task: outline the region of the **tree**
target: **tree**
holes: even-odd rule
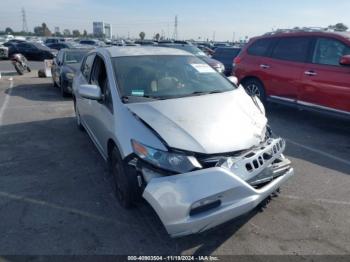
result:
[[[348,30],[348,28],[345,24],[341,23],[336,23],[338,24],[328,26],[328,28],[334,30],[334,31],[343,32]]]
[[[80,31],[76,29],[77,30],[73,30],[72,33],[73,37],[80,37]]]
[[[34,31],[35,35],[39,36],[43,36],[43,30],[41,26],[36,26],[35,28],[34,26]]]
[[[140,34],[139,35],[141,40],[144,40],[146,35],[145,32],[140,32]]]
[[[15,32],[9,27],[8,26],[5,30],[5,34],[12,34]]]
[[[87,37],[87,31],[85,29],[83,32],[83,36],[86,37]]]
[[[155,40],[158,41],[159,41],[160,37],[160,34],[158,32],[154,37]]]
[[[71,35],[71,33],[69,29],[64,29],[63,31],[63,35],[66,36],[66,37]]]
[[[42,31],[44,36],[51,36],[52,34],[48,27],[47,27],[46,23],[42,23]]]

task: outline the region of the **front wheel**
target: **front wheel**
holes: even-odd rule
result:
[[[255,79],[248,79],[242,83],[248,95],[252,96],[256,96],[263,102],[265,102],[265,89],[263,85],[259,80]]]
[[[81,122],[81,117],[79,111],[77,109],[76,102],[74,99],[74,107],[76,116],[76,120],[77,126],[80,131],[84,131],[84,128]]]
[[[66,81],[64,81],[61,77],[60,82],[60,92],[63,98],[69,97],[70,94],[66,91],[66,87],[67,85]]]
[[[136,176],[134,176],[133,172],[128,172],[130,168],[125,164],[121,157],[119,152],[115,146],[110,154],[110,172],[113,178],[114,182],[116,197],[121,206],[127,209],[131,208],[136,201],[137,193],[137,181]]]
[[[15,69],[19,75],[23,75],[24,73],[24,69],[22,65],[20,63],[16,62],[14,65]]]

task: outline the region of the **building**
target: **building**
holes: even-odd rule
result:
[[[54,33],[57,35],[58,34],[60,34],[60,29],[57,25],[54,29]]]
[[[96,37],[104,37],[110,39],[112,38],[112,28],[110,24],[102,22],[93,22],[93,35]]]
[[[105,36],[107,39],[111,39],[112,37],[112,28],[110,24],[105,23],[104,26],[104,32]]]

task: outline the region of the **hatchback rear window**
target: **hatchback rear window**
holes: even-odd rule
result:
[[[266,39],[260,39],[254,42],[247,50],[248,54],[258,56],[264,56],[266,55],[273,40],[274,39],[268,38],[264,38]]]

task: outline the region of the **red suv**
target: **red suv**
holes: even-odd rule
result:
[[[253,38],[235,59],[233,72],[240,82],[246,89],[249,94],[258,96],[264,101],[271,101],[290,104],[314,110],[339,114],[350,117],[350,33],[326,32],[327,31],[305,32],[294,32],[270,33],[260,37]]]

